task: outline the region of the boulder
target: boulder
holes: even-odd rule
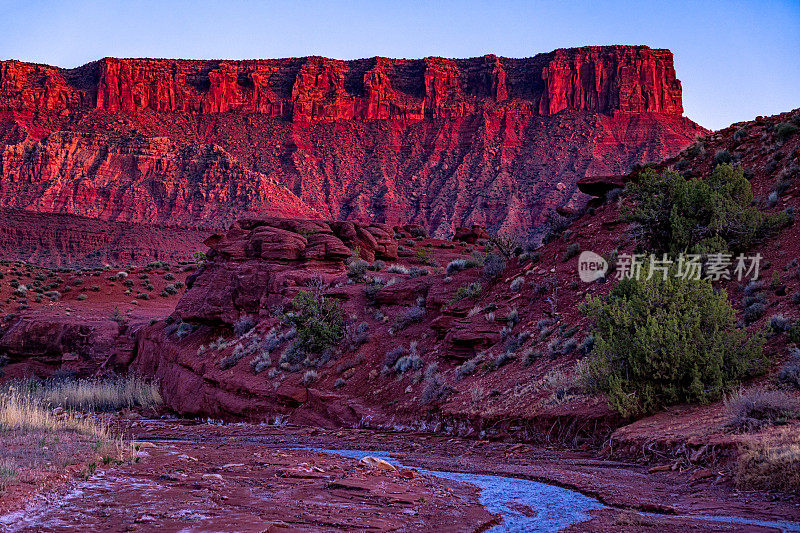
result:
[[[475,224],[471,228],[461,227],[456,228],[453,240],[474,244],[480,240],[489,239],[489,234],[484,226]]]
[[[294,261],[298,260],[303,256],[307,246],[307,239],[300,234],[287,230],[269,226],[260,226],[251,231],[247,240],[247,256],[270,260],[279,260]]]
[[[500,340],[500,336],[497,324],[487,322],[482,314],[471,317],[462,318],[453,320],[445,337],[445,341],[451,348],[446,354],[447,358],[464,359],[471,358],[479,351],[495,344]]]

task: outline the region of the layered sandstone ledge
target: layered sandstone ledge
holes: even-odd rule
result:
[[[61,111],[83,108],[133,112],[148,110],[159,112],[218,113],[222,112],[259,113],[300,122],[363,119],[409,119],[460,117],[474,114],[488,100],[500,102],[511,99],[527,101],[535,114],[550,115],[566,110],[612,113],[616,111],[682,114],[681,85],[675,74],[671,51],[640,46],[591,46],[555,51],[522,59],[505,58],[492,55],[467,59],[428,58],[411,60],[378,57],[349,61],[315,57],[238,61],[106,58],[72,69],[12,61],[0,62],[0,106],[11,108],[36,108]]]

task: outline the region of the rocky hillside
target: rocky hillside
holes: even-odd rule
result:
[[[476,223],[503,230],[541,227],[557,210],[578,210],[587,199],[574,185],[580,177],[626,173],[633,164],[660,160],[677,153],[705,130],[682,116],[681,89],[669,51],[627,45],[560,50],[523,59],[490,56],[459,60],[439,58],[400,60],[381,58],[341,61],[318,57],[244,61],[204,61],[107,58],[70,70],[6,60],[0,64],[0,206],[47,212],[70,213],[111,220],[225,227],[238,217],[254,214],[328,218],[393,223],[403,220],[420,223],[437,236],[451,236],[455,227]]]
[[[73,215],[45,213],[0,208],[0,259],[4,261],[23,261],[42,266],[57,267],[95,267],[105,265],[140,265],[155,261],[177,262],[194,260],[194,253],[206,251],[203,241],[212,233],[208,230],[121,222],[110,222]]]
[[[481,227],[459,229],[455,242],[425,237],[421,227],[278,219],[243,219],[225,235],[210,239],[209,262],[189,284],[171,319],[142,329],[134,368],[159,377],[170,392],[166,399],[179,413],[257,419],[287,416],[292,420],[325,424],[437,427],[468,434],[495,435],[514,433],[519,437],[593,439],[607,437],[623,420],[606,405],[604,398],[588,394],[577,378],[582,361],[591,348],[588,321],[576,308],[588,295],[603,296],[616,281],[584,283],[578,278],[577,252],[590,249],[600,254],[633,253],[640,244],[630,226],[620,220],[619,203],[599,195],[577,221],[540,249],[498,261],[486,254],[487,232]],[[770,213],[798,207],[797,180],[800,134],[785,135],[799,119],[797,113],[739,124],[700,141],[664,165],[700,176],[721,161],[740,162],[747,170],[760,207]],[[759,290],[765,307],[758,316],[747,316],[742,297],[754,291],[734,281],[725,284],[732,302],[752,334],[766,326],[774,314],[793,320],[800,319],[796,229],[794,225],[757,244],[753,251],[764,255]],[[681,422],[666,415],[624,427],[614,437],[640,450],[642,438],[669,455],[695,431],[702,420],[704,435],[716,434],[715,454],[728,452],[740,439],[724,429],[721,404],[681,412]],[[317,353],[298,351],[288,312],[299,291],[309,291],[340,303],[347,321],[344,341],[332,351]],[[787,357],[785,335],[771,335],[764,349],[774,363],[767,374],[771,381]],[[653,423],[672,425],[663,442],[654,439]],[[607,190],[618,188],[627,178],[606,179]],[[693,442],[696,451],[707,442],[702,435]]]

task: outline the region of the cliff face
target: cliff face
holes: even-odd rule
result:
[[[704,130],[682,116],[681,87],[675,76],[671,52],[644,47],[614,46],[561,50],[524,59],[499,58],[397,60],[384,58],[342,61],[318,57],[243,61],[206,61],[108,58],[70,70],[10,61],[0,63],[0,145],[1,149],[0,205],[141,222],[163,222],[222,227],[241,214],[259,213],[346,218],[384,222],[413,219],[444,235],[460,224],[483,223],[501,229],[540,223],[550,207],[573,207],[584,201],[573,183],[588,173],[611,174],[626,171],[632,164],[661,159],[675,154]]]
[[[67,212],[107,220],[135,221],[192,226],[209,224],[216,227],[226,226],[244,213],[261,213],[311,217],[315,213],[286,188],[267,176],[241,168],[231,156],[216,145],[193,145],[182,147],[165,138],[136,136],[121,138],[98,134],[55,132],[39,142],[24,142],[4,147],[0,169],[4,178],[0,183],[0,207],[24,208],[44,212]]]
[[[208,230],[147,225],[125,222],[110,222],[71,215],[32,212],[12,209],[0,209],[0,248],[4,260],[20,260],[39,265],[54,267],[68,266],[95,267],[107,264],[116,265],[145,264],[154,261],[164,261],[174,263],[194,260],[193,253],[206,251],[203,241],[212,233]]]
[[[418,120],[428,117],[464,117],[482,108],[486,98],[498,103],[512,98],[528,101],[536,114],[549,115],[565,110],[610,113],[616,111],[682,114],[681,86],[675,75],[671,52],[643,47],[613,46],[561,50],[524,59],[501,58],[494,56],[461,60],[431,57],[419,60],[397,60],[378,57],[362,60],[342,61],[318,57],[291,59],[236,61],[210,61],[108,58],[71,70],[11,61],[0,62],[0,99],[7,108],[34,108],[60,111],[86,107],[116,112],[136,113],[147,109],[155,112],[264,114],[299,121],[365,120],[399,118]]]

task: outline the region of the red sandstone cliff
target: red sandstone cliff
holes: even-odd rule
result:
[[[318,57],[246,61],[207,61],[107,58],[70,70],[13,61],[0,62],[0,206],[87,215],[106,219],[224,227],[239,215],[261,213],[385,222],[411,218],[444,235],[457,226],[481,223],[496,228],[530,227],[542,222],[549,208],[578,206],[585,200],[574,184],[583,175],[624,173],[632,164],[663,159],[677,153],[704,130],[682,116],[681,89],[669,51],[627,45],[560,50],[523,59],[490,56],[459,60],[432,57],[419,60],[373,58],[346,62]]]

